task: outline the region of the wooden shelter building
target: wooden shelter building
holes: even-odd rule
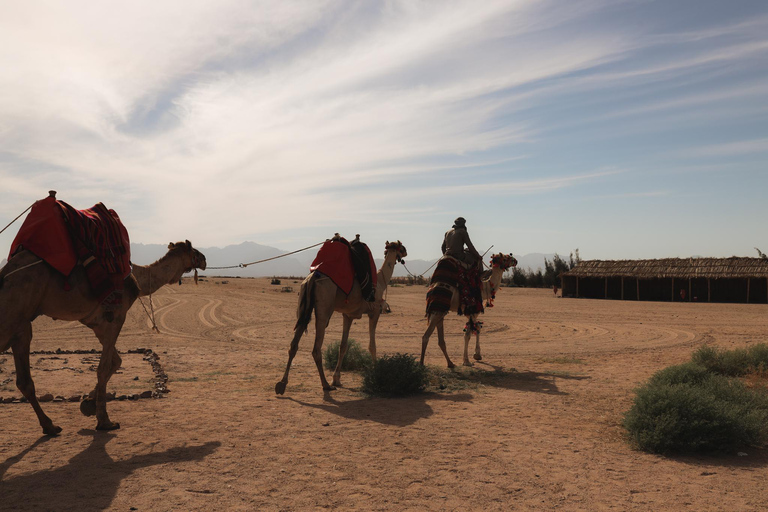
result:
[[[649,260],[596,260],[582,261],[575,268],[561,274],[562,297],[573,297],[626,300],[763,303],[768,303],[768,259],[741,257],[724,258],[673,258]]]

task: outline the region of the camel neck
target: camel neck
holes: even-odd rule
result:
[[[147,266],[137,265],[133,265],[133,273],[137,280],[140,290],[140,296],[145,296],[154,293],[166,284],[170,284],[180,280],[184,270],[179,258],[169,255],[166,256],[155,262]]]
[[[377,274],[376,301],[381,300],[392,277],[396,263],[396,254],[388,253],[385,257],[385,259]]]
[[[499,267],[493,267],[491,272],[491,276],[486,280],[483,281],[482,291],[483,299],[487,299],[492,297],[499,288],[502,278],[504,271]]]

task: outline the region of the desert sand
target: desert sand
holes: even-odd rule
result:
[[[81,416],[77,402],[44,402],[43,408],[64,431],[56,438],[44,438],[29,404],[0,404],[0,510],[53,510],[387,510],[764,510],[767,506],[768,450],[746,449],[746,455],[664,457],[636,451],[626,441],[621,421],[633,398],[633,390],[658,369],[685,361],[703,343],[731,349],[768,341],[768,305],[630,302],[554,298],[551,290],[501,288],[494,306],[484,314],[483,359],[472,369],[456,368],[465,378],[455,385],[402,399],[368,398],[359,391],[360,375],[342,373],[343,388],[324,395],[310,352],[315,329],[303,337],[284,397],[275,396],[274,386],[283,372],[293,328],[299,283],[290,279],[275,287],[266,279],[210,278],[195,286],[186,278],[182,286],[165,286],[153,299],[159,334],[153,332],[141,304],[135,303],[116,346],[121,352],[146,347],[158,353],[171,390],[164,398],[109,402],[108,410],[121,429],[111,432],[95,432],[95,418]],[[397,286],[387,290],[392,313],[381,318],[377,335],[379,354],[406,352],[418,356],[424,327],[424,286]],[[90,355],[32,355],[32,369],[38,393],[67,396],[89,392],[96,382]],[[34,322],[33,351],[99,349],[92,332],[76,323],[41,318]],[[151,390],[152,370],[139,354],[123,354],[123,368],[107,388],[119,395]],[[454,362],[461,363],[463,318],[451,314],[446,320],[447,346]],[[13,356],[0,354],[0,397],[20,396],[13,383]],[[446,365],[434,335],[427,352],[427,364],[437,369]],[[351,336],[367,348],[367,319],[354,323]],[[325,341],[340,339],[341,316],[332,319]]]

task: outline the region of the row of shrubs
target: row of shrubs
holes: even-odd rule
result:
[[[768,393],[763,385],[749,387],[739,378],[753,375],[760,381],[765,378],[768,368],[768,345],[758,344],[747,349],[723,350],[705,346],[696,351],[688,363],[669,367],[656,373],[636,393],[634,405],[625,415],[624,424],[633,442],[642,450],[663,454],[730,452],[748,446],[763,446],[768,440]]]
[[[348,349],[342,362],[342,371],[361,371],[363,375],[362,391],[367,394],[377,396],[405,396],[415,394],[424,390],[428,382],[428,376],[426,368],[418,363],[413,356],[406,354],[382,355],[374,364],[369,352],[365,350],[354,340],[350,339],[348,343]],[[335,369],[338,359],[340,342],[336,342],[329,345],[323,353],[324,366],[329,369]]]

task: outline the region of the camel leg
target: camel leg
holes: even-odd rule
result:
[[[476,333],[476,343],[475,352],[473,356],[473,358],[477,361],[481,361],[482,359],[479,340],[480,338],[480,333],[479,329]]]
[[[94,408],[97,419],[96,430],[112,430],[120,428],[119,423],[110,421],[106,407],[106,387],[111,377],[120,367],[122,360],[117,352],[116,345],[117,338],[125,319],[124,314],[118,316],[111,322],[102,321],[96,324],[87,324],[93,330],[102,346],[102,352],[97,372],[97,384],[90,397],[81,403],[81,412],[88,417],[94,414]]]
[[[422,338],[422,347],[420,361],[420,363],[423,367],[424,363],[426,350],[428,345],[429,339],[436,327],[438,322],[438,314],[434,313],[428,317],[428,326]]]
[[[381,313],[381,307],[369,316],[369,352],[371,356],[374,363],[376,360],[376,350],[375,333],[378,321],[380,317]]]
[[[444,333],[444,325],[443,321],[446,315],[442,315],[437,325],[438,343],[439,348],[441,349],[446,359],[448,369],[449,368],[454,368],[455,364],[451,361],[448,355],[447,350]]]
[[[468,353],[468,349],[469,341],[471,337],[471,330],[467,329],[464,335],[464,341],[463,364],[465,366],[473,366],[472,362],[469,360]]]
[[[31,323],[26,323],[14,336],[12,340],[12,348],[17,376],[16,383],[18,389],[32,406],[36,414],[45,435],[54,436],[60,433],[62,429],[54,425],[52,421],[43,411],[38,401],[34,384],[31,375],[29,356],[30,356],[30,346],[32,335],[32,328]]]
[[[305,331],[305,326],[298,326],[295,331],[295,333],[289,349],[289,357],[283,377],[275,386],[275,393],[281,395],[284,393],[288,382],[288,377],[292,362],[297,352],[300,339]]]
[[[343,315],[343,331],[340,344],[337,364],[333,375],[332,386],[341,386],[340,377],[341,369],[345,355],[348,349],[348,338],[353,319],[347,315]]]
[[[330,316],[323,318],[326,315],[321,315],[317,309],[316,312],[316,332],[315,343],[312,351],[312,355],[317,367],[322,386],[324,391],[329,391],[337,389],[330,385],[325,376],[322,361],[322,348],[325,332]]]

